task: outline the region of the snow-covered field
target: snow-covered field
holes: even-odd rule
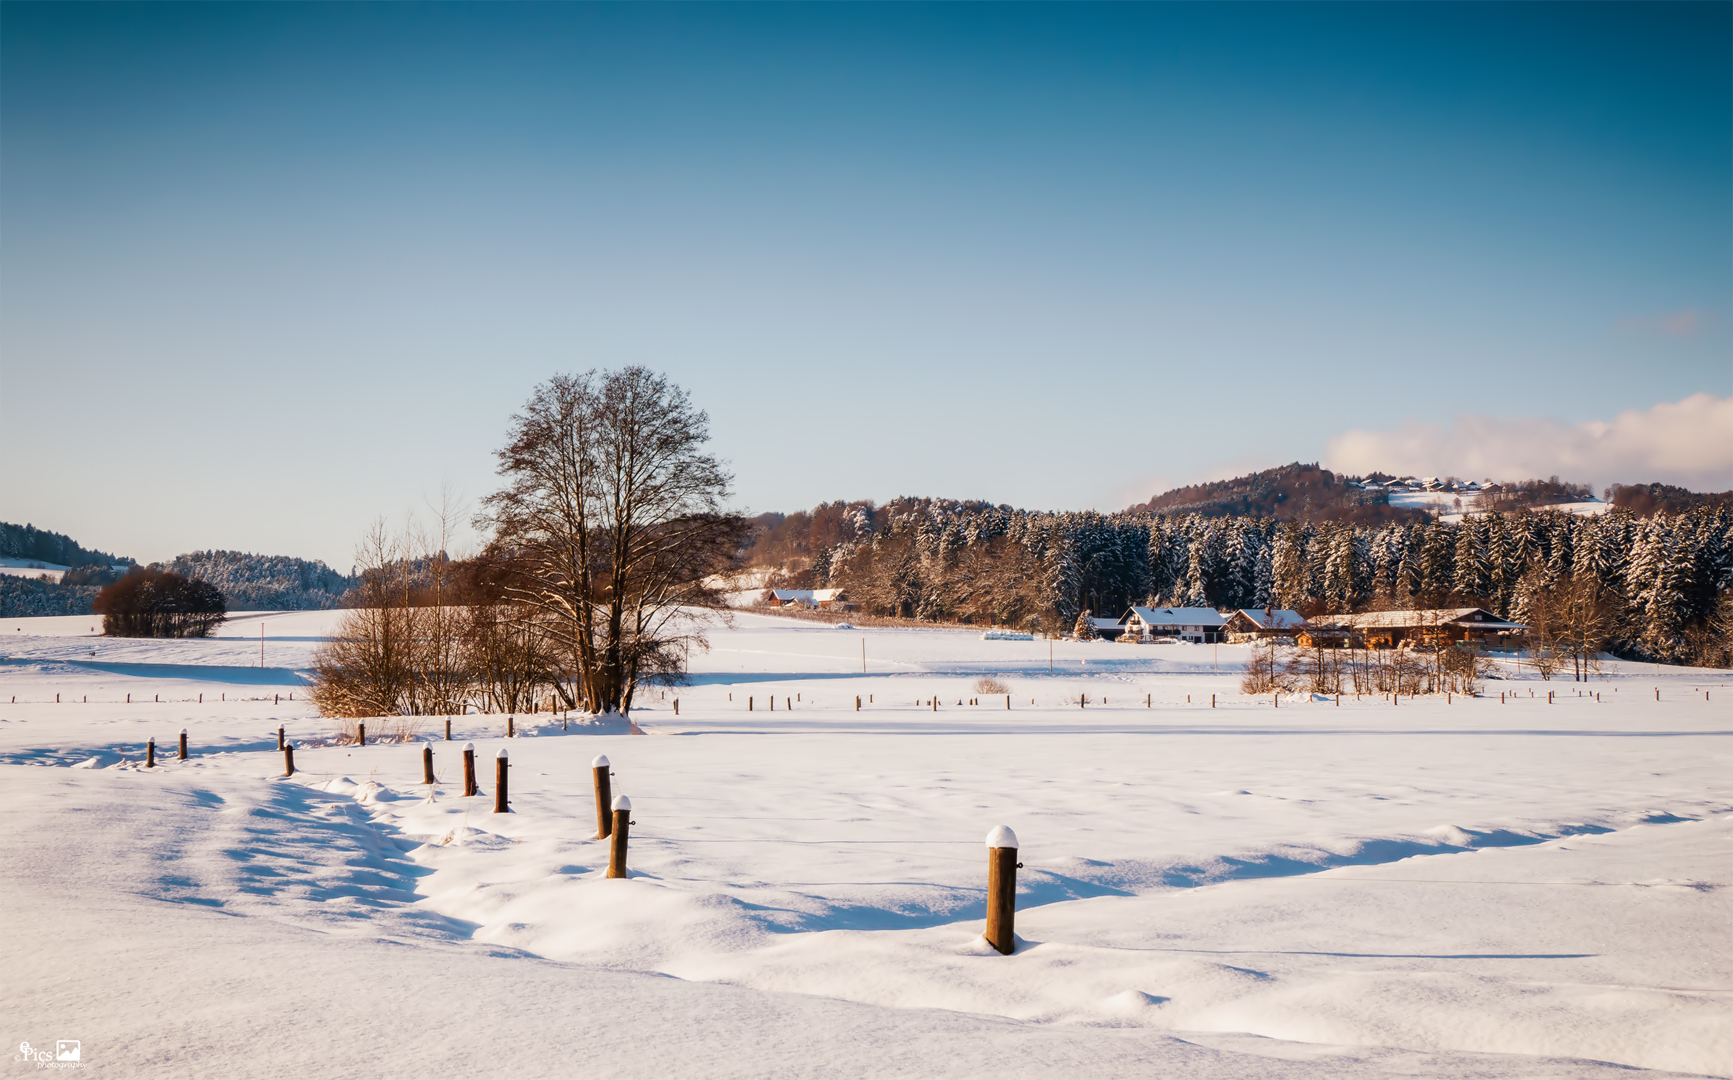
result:
[[[513,814],[492,814],[492,773],[504,717],[456,717],[454,743],[433,742],[439,785],[425,789],[418,745],[340,746],[304,699],[303,672],[331,613],[238,615],[211,641],[120,641],[95,638],[89,617],[0,621],[0,943],[0,1038],[39,1049],[78,1039],[83,1066],[113,1076],[784,1076],[1625,1077],[1633,1072],[1733,1075],[1733,682],[1728,673],[1617,664],[1587,687],[1508,669],[1478,701],[1252,700],[1237,695],[1240,648],[997,641],[941,630],[852,630],[744,613],[693,661],[694,682],[634,710],[643,736],[534,716],[509,743]],[[988,829],[1001,823],[1021,838],[1016,954],[1002,957],[981,942]],[[608,880],[591,788],[591,758],[610,757],[615,791],[632,798],[631,880]],[[460,740],[476,742],[486,795],[460,798]],[[295,778],[283,779],[277,725],[302,744]],[[983,675],[1011,690],[967,705]],[[177,763],[172,744],[185,726],[194,756]],[[162,765],[140,768],[151,735]]]

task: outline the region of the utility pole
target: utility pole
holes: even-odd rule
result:
[[[260,664],[261,670],[264,666],[265,635],[263,622],[261,620],[260,628],[261,632],[260,649]]]
[[[861,640],[862,658],[862,669],[864,675],[867,671],[866,654],[866,642],[863,636]]]

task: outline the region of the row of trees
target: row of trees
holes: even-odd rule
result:
[[[723,509],[731,477],[705,447],[709,418],[691,405],[687,392],[641,367],[555,378],[537,389],[498,455],[502,487],[486,499],[476,523],[491,539],[476,558],[457,563],[446,556],[453,520],[448,507],[431,536],[374,529],[362,546],[360,583],[345,600],[352,610],[315,659],[314,699],[328,716],[451,714],[473,706],[488,711],[522,711],[549,695],[560,707],[602,714],[629,711],[637,687],[681,678],[691,648],[705,648],[702,611],[720,607],[719,573],[734,566],[751,533],[748,521]]]
[[[1643,517],[1617,510],[1590,517],[1553,511],[1477,514],[1463,520],[1370,526],[1261,518],[1029,512],[903,498],[881,507],[856,503],[835,519],[837,540],[814,554],[808,574],[815,587],[843,587],[870,614],[1068,630],[1083,610],[1117,614],[1133,603],[1232,608],[1290,607],[1311,615],[1406,607],[1481,606],[1516,621],[1548,623],[1552,611],[1591,602],[1599,614],[1585,622],[1599,647],[1662,662],[1728,663],[1727,596],[1733,585],[1733,514],[1724,506]]]
[[[1478,693],[1490,667],[1487,659],[1479,653],[1436,640],[1421,648],[1403,650],[1331,647],[1318,640],[1309,648],[1282,646],[1266,640],[1253,646],[1240,684],[1243,693],[1262,694],[1276,691],[1327,695],[1352,694],[1401,695],[1447,693],[1470,695]]]

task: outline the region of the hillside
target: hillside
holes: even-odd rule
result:
[[[1314,521],[1342,521],[1369,525],[1424,520],[1425,512],[1391,505],[1385,492],[1364,490],[1347,479],[1315,464],[1295,463],[1238,477],[1174,489],[1128,508],[1129,513],[1196,514],[1208,517],[1260,517]]]
[[[1613,506],[1646,517],[1658,512],[1678,514],[1700,507],[1733,507],[1733,491],[1714,493],[1699,493],[1680,487],[1659,483],[1629,485],[1615,484],[1608,489],[1609,500]]]

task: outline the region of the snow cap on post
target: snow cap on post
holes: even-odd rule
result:
[[[610,761],[606,755],[599,755],[592,760],[592,768],[605,768],[610,767]]]
[[[463,747],[463,752],[469,753],[473,753],[475,749],[474,742],[466,742]]]
[[[630,811],[631,807],[631,802],[628,796],[622,795],[613,798],[611,808],[616,811]]]
[[[499,759],[506,759],[508,756],[508,751],[506,747],[501,747],[496,754]]]
[[[1001,825],[994,828],[986,837],[985,844],[988,848],[1001,848],[1018,849],[1019,845],[1016,835],[1012,829],[1007,826]]]
[[[180,733],[182,735],[188,735],[188,729],[183,727]]]

